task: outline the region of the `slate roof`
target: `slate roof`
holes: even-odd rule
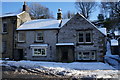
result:
[[[50,19],[39,19],[35,20],[29,21],[20,26],[17,30],[28,30],[41,29],[58,29],[66,23],[69,19],[64,19],[61,21],[62,20]]]
[[[24,11],[20,13],[6,13],[2,15],[0,15],[0,17],[4,17],[2,18],[6,17],[10,17],[15,16],[20,17],[18,16],[22,14],[26,11]]]
[[[59,29],[66,23],[71,19],[64,19],[60,20],[54,19],[36,19],[38,20],[33,20],[26,22],[20,26],[17,30],[30,30],[43,29]],[[99,27],[99,29],[93,24],[82,15],[78,13],[75,15],[79,15],[78,14],[82,17],[87,21],[94,27],[99,31],[101,31],[99,32],[106,36],[107,35],[106,30],[105,28],[101,28],[101,30]]]

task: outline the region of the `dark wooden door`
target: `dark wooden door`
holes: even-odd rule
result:
[[[23,60],[23,49],[18,49],[19,55],[19,60]]]
[[[63,51],[62,54],[62,61],[68,61],[68,51]]]

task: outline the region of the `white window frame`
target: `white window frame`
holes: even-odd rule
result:
[[[43,32],[36,32],[36,42],[43,42],[44,38],[44,36]],[[42,33],[43,40],[38,40],[38,34],[41,33]]]
[[[82,31],[78,32],[78,43],[84,43],[84,33],[85,32]],[[79,42],[79,33],[82,33],[83,35],[83,42]]]
[[[92,43],[92,31],[79,31],[78,34],[78,43]],[[90,33],[90,36],[91,42],[86,42],[86,33]],[[79,42],[79,33],[83,33],[83,42]]]
[[[78,60],[89,60],[96,60],[96,56],[95,51],[82,51],[80,52],[78,53]],[[84,53],[87,52],[89,52],[89,58],[88,59],[84,58],[83,57],[84,55],[85,57]],[[94,55],[92,57],[92,53],[94,53]],[[82,57],[81,59],[80,58],[81,55]],[[80,53],[82,54],[80,55],[79,53]]]
[[[92,43],[92,32],[91,31],[87,31],[83,34],[85,34],[85,43]],[[90,33],[90,38],[91,42],[86,42],[86,34],[89,33]]]
[[[92,59],[90,60],[96,60],[96,56],[95,51],[91,51],[91,55],[92,56],[92,52],[93,53],[94,53],[93,57],[90,58]]]
[[[33,47],[32,50],[32,56],[47,56],[47,48],[45,47]],[[34,52],[35,49],[45,49],[45,55],[39,54],[40,55],[35,55]]]
[[[25,37],[26,37],[24,32],[18,32],[18,42],[25,42]],[[24,40],[20,40],[20,35],[21,33],[24,34],[24,38],[23,36]]]
[[[6,24],[6,30],[7,28],[7,22],[3,22],[2,25],[2,32],[5,33],[7,33],[7,29],[6,32],[4,32],[4,26],[3,25]]]

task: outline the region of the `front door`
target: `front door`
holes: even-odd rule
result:
[[[75,57],[74,56],[74,47],[70,45],[71,46],[57,46],[57,51],[58,55],[57,56],[59,61],[66,62],[70,62],[74,61]]]
[[[62,61],[67,61],[68,59],[68,51],[63,51],[62,54]]]
[[[23,49],[18,49],[19,56],[19,60],[23,60]]]

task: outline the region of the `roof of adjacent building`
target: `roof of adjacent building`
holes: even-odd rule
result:
[[[118,40],[114,39],[112,39],[111,42],[111,46],[118,46]]]
[[[32,20],[27,22],[20,26],[17,30],[28,30],[41,29],[58,29],[66,23],[69,19],[58,20],[54,19],[38,19],[36,20]]]
[[[15,16],[19,17],[19,15],[23,14],[25,11],[18,13],[6,13],[2,15],[0,15],[0,17],[11,17]]]

